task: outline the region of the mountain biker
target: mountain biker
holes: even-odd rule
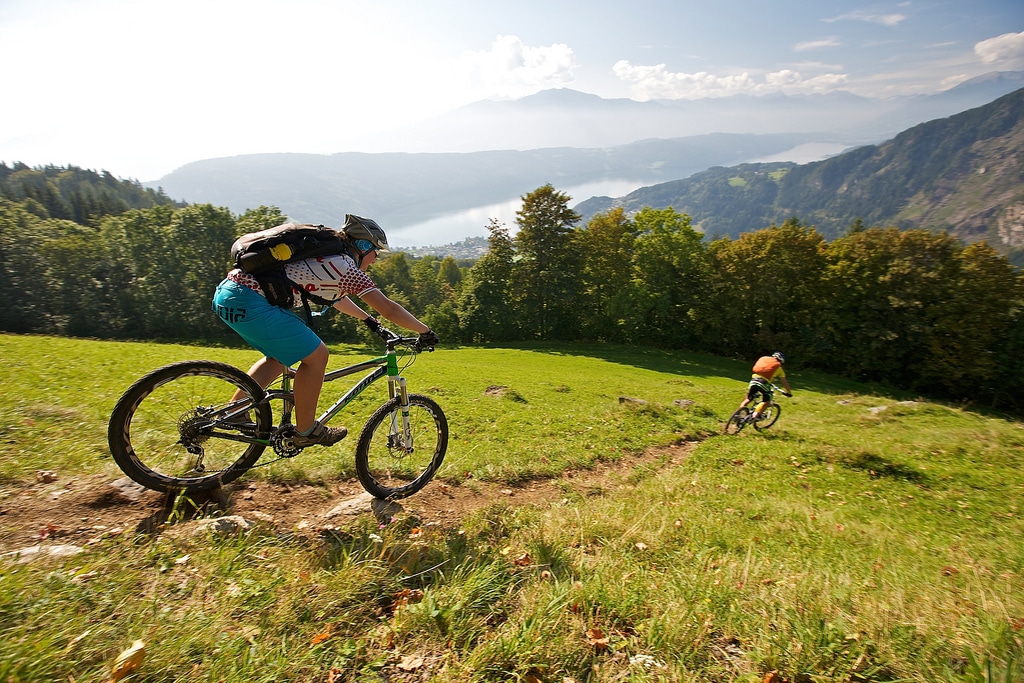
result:
[[[213,309],[221,320],[264,355],[247,372],[264,389],[283,373],[284,367],[299,363],[294,379],[295,446],[333,445],[348,435],[346,427],[329,427],[316,421],[315,415],[329,356],[328,347],[293,311],[270,304],[253,276],[235,267],[218,286],[213,301]],[[380,323],[347,296],[356,295],[392,323],[419,333],[422,346],[435,346],[440,340],[429,327],[378,290],[365,271],[375,262],[379,252],[388,250],[386,234],[374,220],[363,220],[347,223],[343,230],[351,253],[316,257],[286,264],[285,273],[290,280],[310,293],[333,302],[333,308],[361,320],[376,333],[380,328]]]
[[[780,352],[776,351],[770,356],[763,356],[752,366],[753,374],[748,386],[747,394],[738,407],[743,408],[753,401],[756,405],[762,400],[770,404],[773,397],[772,383],[777,380],[784,386],[783,394],[787,396],[792,396],[791,389],[782,366],[785,362],[785,356]]]

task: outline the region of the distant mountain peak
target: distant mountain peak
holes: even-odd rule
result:
[[[795,216],[831,240],[859,219],[867,225],[946,231],[969,243],[984,240],[1020,261],[1024,260],[1024,193],[1019,180],[1024,174],[1024,87],[984,105],[916,125],[880,144],[860,147],[824,160],[801,165],[785,163],[742,165],[709,169],[686,178],[640,188],[620,198],[592,198],[574,207],[585,219],[616,206],[632,213],[648,206],[657,209],[671,206],[687,213],[706,234],[737,236]]]

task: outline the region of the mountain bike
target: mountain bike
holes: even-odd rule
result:
[[[285,368],[277,386],[264,390],[245,372],[229,364],[207,360],[193,360],[174,363],[152,371],[135,381],[118,400],[108,423],[108,444],[113,458],[123,472],[134,481],[152,490],[194,492],[217,488],[236,479],[249,470],[298,455],[303,449],[293,443],[297,433],[292,422],[294,368]],[[442,463],[447,450],[449,430],[445,413],[433,399],[421,394],[408,393],[402,373],[422,351],[418,337],[401,337],[382,327],[381,336],[386,348],[383,354],[324,374],[325,383],[362,372],[370,371],[316,419],[325,424],[372,384],[387,377],[388,399],[371,414],[359,434],[355,450],[355,469],[362,487],[378,499],[400,499],[418,492],[430,481]],[[258,465],[257,461],[269,446],[278,457]],[[277,404],[280,418],[274,425],[274,411]]]
[[[739,408],[731,415],[724,428],[725,434],[733,434],[737,433],[747,426],[752,424],[756,430],[761,431],[767,429],[776,423],[781,414],[781,406],[771,400],[763,400],[757,403],[753,410],[746,406]],[[776,390],[784,395],[792,396],[779,386],[772,384],[773,394]]]

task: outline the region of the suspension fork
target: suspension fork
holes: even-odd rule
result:
[[[396,356],[393,352],[388,354],[387,369],[389,396],[392,400],[396,397],[400,397],[400,413],[391,413],[389,429],[391,437],[389,441],[396,445],[393,441],[397,437],[406,451],[411,453],[413,446],[410,425],[410,405],[406,381],[399,373]]]

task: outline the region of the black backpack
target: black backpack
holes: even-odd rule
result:
[[[312,318],[309,300],[324,306],[334,303],[321,297],[307,293],[304,289],[287,278],[284,268],[285,264],[313,257],[349,253],[348,243],[340,233],[330,228],[320,225],[286,223],[278,226],[240,236],[231,246],[230,255],[235,266],[254,276],[270,303],[288,309],[295,305],[295,291],[299,291],[309,322]]]

